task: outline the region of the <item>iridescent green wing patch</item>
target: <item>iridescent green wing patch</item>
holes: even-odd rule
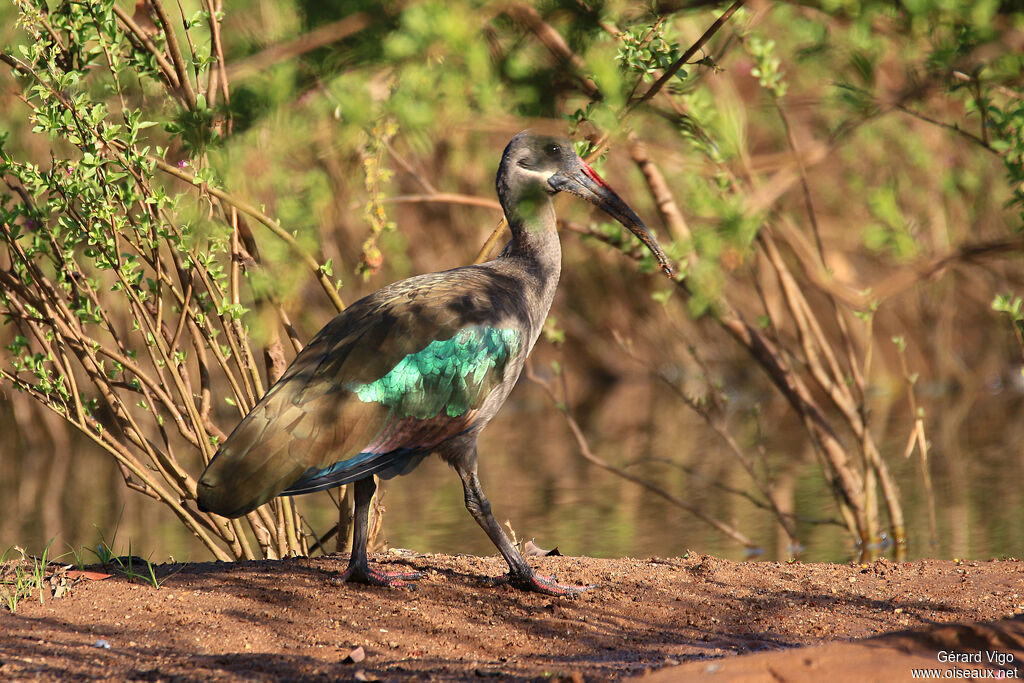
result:
[[[384,376],[370,383],[351,383],[347,386],[363,403],[379,403],[389,407],[397,416],[421,419],[430,419],[444,414],[454,419],[479,406],[487,395],[502,379],[505,367],[521,347],[521,334],[516,330],[475,326],[462,329],[448,340],[434,340],[420,351],[407,355]]]

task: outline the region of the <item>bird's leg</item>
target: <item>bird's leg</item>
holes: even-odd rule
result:
[[[387,573],[369,568],[367,549],[369,510],[372,498],[376,489],[376,482],[372,475],[354,482],[354,522],[351,557],[347,570],[338,578],[338,582],[350,582],[392,587],[406,587],[405,581],[422,578],[422,573],[418,572],[403,573],[399,572]]]
[[[476,471],[474,456],[472,464],[467,467],[456,466],[463,483],[467,509],[493,542],[510,567],[509,573],[501,577],[490,579],[486,582],[493,585],[508,583],[517,588],[555,596],[574,597],[590,587],[557,584],[553,577],[546,577],[536,574],[497,523],[492,514],[490,504],[482,490]]]

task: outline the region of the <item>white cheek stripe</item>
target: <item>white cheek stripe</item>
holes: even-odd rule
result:
[[[523,175],[534,178],[546,186],[547,186],[549,180],[556,172],[544,172],[527,168],[520,166],[519,170]]]

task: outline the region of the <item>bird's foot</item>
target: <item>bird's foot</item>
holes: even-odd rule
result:
[[[567,585],[557,583],[553,577],[540,575],[534,572],[524,575],[508,573],[498,577],[484,579],[483,584],[490,586],[495,586],[507,584],[519,589],[559,597],[574,598],[586,591],[596,586],[592,585]]]
[[[367,585],[380,586],[394,588],[407,588],[414,589],[415,586],[406,582],[418,580],[423,577],[423,573],[418,571],[410,572],[385,572],[372,569],[367,566],[350,565],[347,570],[337,577],[332,579],[332,583],[338,584],[347,583],[359,583]]]

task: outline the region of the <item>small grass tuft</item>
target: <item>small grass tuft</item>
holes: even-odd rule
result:
[[[128,543],[128,551],[126,555],[117,555],[112,548],[101,536],[101,541],[91,552],[96,555],[101,564],[112,567],[131,580],[146,583],[157,589],[161,587],[162,581],[158,579],[152,562],[148,559],[135,556],[132,550],[131,539]]]
[[[11,613],[16,612],[20,602],[38,592],[40,603],[43,603],[45,598],[44,587],[49,550],[52,543],[52,539],[47,544],[40,557],[29,556],[22,547],[16,546],[5,551],[0,557],[0,597]],[[20,558],[8,562],[8,555],[13,550],[20,554]]]

